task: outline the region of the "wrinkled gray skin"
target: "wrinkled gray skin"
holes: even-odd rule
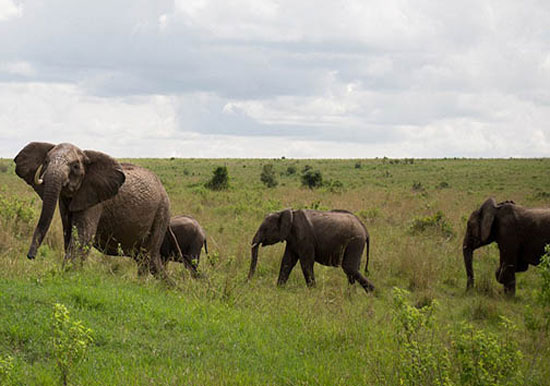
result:
[[[206,253],[208,253],[206,235],[204,231],[196,219],[190,216],[183,215],[175,216],[170,219],[170,227],[172,234],[169,229],[165,235],[161,248],[161,256],[164,264],[169,261],[173,261],[183,263],[191,272],[194,277],[198,276],[197,270],[200,260],[200,256],[203,245]]]
[[[253,275],[256,268],[259,246],[271,245],[279,242],[286,241],[286,246],[281,265],[278,281],[278,285],[284,285],[296,264],[299,260],[307,286],[315,286],[314,267],[314,261],[327,266],[342,267],[351,285],[357,280],[367,292],[374,290],[374,285],[363,275],[359,272],[361,257],[366,244],[367,248],[367,260],[365,269],[367,273],[369,254],[369,235],[364,225],[356,216],[349,212],[341,210],[324,211],[310,210],[297,210],[288,209],[270,214],[263,221],[252,240],[251,263],[249,274],[249,280]]]
[[[80,149],[72,144],[64,143],[56,145],[46,143],[32,142],[22,149],[15,158],[16,174],[27,182],[38,194],[43,201],[40,217],[27,256],[33,260],[49,228],[58,202],[63,226],[65,254],[64,263],[78,256],[85,258],[91,244],[105,254],[116,255],[122,254],[134,257],[138,263],[138,274],[144,274],[149,270],[156,275],[162,267],[160,256],[160,247],[170,219],[169,198],[160,180],[149,170],[130,164],[120,163],[104,153]]]
[[[504,285],[504,292],[509,295],[514,295],[516,286],[515,273],[527,270],[529,265],[538,265],[546,244],[550,243],[550,209],[542,208],[526,208],[516,204],[512,201],[506,201],[497,204],[494,198],[489,198],[480,207],[471,214],[468,220],[466,232],[463,243],[463,253],[467,277],[467,290],[474,286],[474,276],[472,263],[474,250],[496,241],[500,252],[500,263],[495,273],[497,281]]]

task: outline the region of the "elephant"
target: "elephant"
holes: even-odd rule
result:
[[[43,202],[39,219],[33,235],[27,257],[33,260],[49,228],[58,202],[62,222],[65,254],[63,265],[78,256],[85,260],[91,245],[107,255],[125,255],[134,257],[138,265],[138,272],[141,276],[149,271],[157,275],[163,267],[160,258],[160,248],[170,220],[170,204],[168,196],[159,178],[149,170],[129,163],[120,163],[108,155],[97,151],[83,150],[70,143],[53,144],[40,142],[30,142],[15,156],[16,174],[34,189]]]
[[[541,257],[544,253],[545,245],[550,243],[550,209],[542,208],[526,208],[516,204],[512,201],[506,201],[498,203],[491,196],[479,208],[471,213],[467,223],[467,227],[463,243],[463,254],[467,278],[467,289],[471,289],[474,284],[474,276],[472,263],[474,250],[493,242],[497,243],[500,254],[500,263],[495,273],[497,281],[504,285],[504,293],[511,296],[515,295],[516,283],[515,276],[516,272],[523,272],[527,270],[529,265],[539,265]]]
[[[200,256],[203,245],[206,253],[208,253],[206,235],[204,231],[197,220],[190,216],[184,215],[171,217],[168,231],[166,232],[161,247],[160,252],[163,263],[166,264],[169,260],[184,263],[194,277],[198,275],[197,270],[200,260]]]
[[[290,273],[299,260],[306,283],[308,287],[315,286],[314,269],[314,261],[326,266],[342,267],[351,285],[357,280],[367,292],[373,291],[375,287],[366,277],[359,272],[362,253],[366,244],[366,261],[365,272],[368,272],[370,235],[363,223],[353,214],[345,210],[337,210],[325,211],[302,209],[298,210],[286,209],[279,212],[272,213],[266,216],[253,238],[251,245],[251,263],[248,278],[251,279],[255,272],[257,263],[259,246],[266,246],[281,242],[286,241],[286,246],[282,260],[277,284],[282,287],[287,281]]]

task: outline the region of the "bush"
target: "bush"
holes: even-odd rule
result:
[[[441,232],[444,236],[449,238],[454,237],[455,233],[451,226],[447,221],[442,211],[439,211],[432,216],[427,216],[420,218],[414,219],[409,229],[411,234],[415,234],[422,233],[430,229],[435,230]]]
[[[272,164],[267,164],[263,166],[262,172],[260,176],[261,181],[269,188],[277,187],[278,183],[278,182],[276,178],[274,169]]]
[[[286,172],[287,175],[293,175],[295,174],[297,170],[295,166],[291,165],[292,166],[288,166]]]
[[[66,385],[69,372],[73,366],[79,363],[85,356],[88,345],[93,342],[92,334],[92,330],[84,326],[81,321],[76,321],[72,320],[66,307],[62,304],[55,304],[53,319],[53,336],[52,340],[55,358],[58,367],[60,371],[63,384]]]
[[[475,328],[470,324],[463,322],[453,337],[453,346],[455,350],[456,362],[459,366],[460,384],[469,385],[515,385],[520,384],[521,375],[519,368],[524,355],[518,350],[516,340],[506,336],[500,336]],[[502,317],[501,326],[505,332],[511,331],[515,328],[510,321]]]
[[[412,189],[413,191],[422,192],[426,190],[421,182],[413,182]]]
[[[392,320],[395,327],[397,344],[399,348],[396,364],[400,384],[407,385],[450,385],[450,362],[448,352],[439,342],[434,317],[434,312],[437,304],[434,300],[419,308],[409,305],[406,300],[409,291],[397,288],[393,288],[393,316]]]
[[[317,188],[322,186],[323,184],[323,180],[321,172],[317,170],[308,169],[304,169],[304,171],[301,177],[302,186],[305,186],[311,189]]]
[[[354,166],[355,169],[360,169],[362,166],[361,162],[356,162]]]
[[[226,166],[219,166],[213,171],[213,175],[211,180],[206,183],[204,186],[212,190],[216,190],[216,191],[228,189],[229,185],[229,180],[228,171]]]

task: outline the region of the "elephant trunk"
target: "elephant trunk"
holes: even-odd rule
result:
[[[463,253],[465,266],[467,277],[467,290],[473,288],[474,283],[473,260],[473,249],[467,246],[463,246]]]
[[[62,189],[63,177],[62,173],[55,171],[50,168],[43,176],[44,183],[43,204],[39,220],[35,229],[30,247],[27,256],[30,259],[34,259],[38,250],[51,224],[61,190]]]
[[[251,249],[251,261],[250,268],[248,276],[248,279],[251,279],[255,272],[258,258],[258,252],[260,244],[260,238],[258,233],[257,232],[253,239]]]

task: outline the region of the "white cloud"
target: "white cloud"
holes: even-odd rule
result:
[[[0,0],[0,22],[3,21],[22,16],[23,12],[23,8],[22,4],[17,4],[11,0]]]
[[[36,71],[32,64],[28,62],[24,61],[17,61],[13,62],[8,62],[0,63],[0,72],[4,72],[13,75],[23,76],[28,77],[34,75],[36,75]]]

